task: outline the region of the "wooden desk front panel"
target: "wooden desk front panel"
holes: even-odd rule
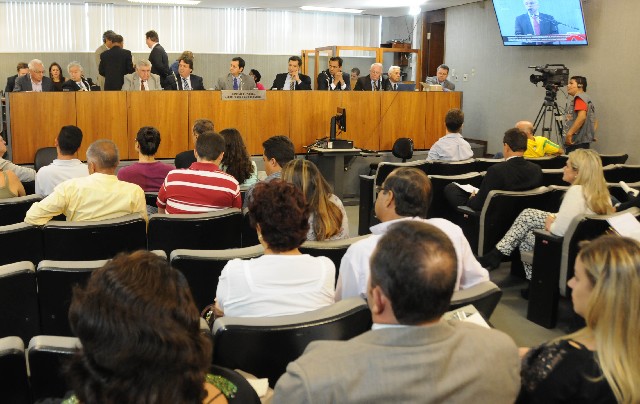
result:
[[[9,94],[10,100],[11,131],[12,135],[13,162],[17,164],[33,163],[36,152],[39,148],[53,146],[61,127],[67,125],[76,125],[76,98],[74,93],[60,92],[55,93],[13,92]]]
[[[136,132],[143,126],[153,126],[159,129],[162,139],[158,154],[159,158],[172,158],[179,152],[193,148],[191,129],[195,120],[202,118],[214,121],[216,131],[235,126],[241,133],[251,155],[262,155],[262,142],[273,135],[284,135],[291,138],[298,153],[304,152],[303,146],[313,143],[316,139],[329,135],[329,123],[338,106],[347,109],[347,132],[342,138],[353,140],[356,147],[374,150],[390,150],[397,137],[412,137],[417,148],[429,148],[444,132],[444,117],[449,108],[460,107],[460,93],[451,92],[443,93],[405,92],[393,93],[297,91],[268,91],[266,100],[238,101],[221,101],[220,91],[168,92],[133,92],[68,93],[11,93],[11,123],[13,138],[13,161],[19,164],[32,163],[37,148],[52,146],[61,126],[73,124],[79,126],[85,135],[79,157],[84,160],[87,146],[98,138],[111,138],[120,148],[121,159],[137,159],[134,143]]]
[[[133,142],[139,129],[144,126],[153,126],[158,129],[161,135],[161,141],[156,158],[174,158],[176,154],[188,149],[189,129],[188,123],[189,113],[189,92],[179,91],[129,91],[127,95],[128,136],[129,142],[128,159],[137,159],[139,154],[135,151]],[[121,150],[121,158],[125,159],[125,153]]]
[[[133,138],[128,137],[127,92],[107,91],[103,92],[76,92],[77,126],[83,131],[83,138],[81,146],[78,152],[78,158],[86,161],[86,150],[93,141],[100,139],[111,139],[118,147],[121,159],[126,159],[129,153],[128,149],[133,147]]]

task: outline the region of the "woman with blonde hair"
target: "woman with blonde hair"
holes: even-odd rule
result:
[[[640,243],[632,239],[615,236],[603,236],[583,246],[576,260],[574,277],[567,284],[572,290],[572,299],[575,312],[585,319],[586,327],[574,333],[529,350],[523,359],[521,374],[522,388],[518,403],[557,402],[603,403],[607,402],[632,403],[640,402],[640,321]]]
[[[498,267],[504,256],[509,256],[515,248],[519,247],[521,252],[533,251],[535,240],[533,229],[544,229],[558,236],[563,236],[574,218],[581,214],[608,214],[614,211],[604,175],[600,158],[595,151],[587,149],[579,149],[570,153],[564,171],[563,180],[571,184],[564,197],[558,213],[555,214],[535,209],[526,209],[518,216],[509,230],[492,251],[479,259],[484,268],[493,269]],[[530,264],[523,263],[527,280],[531,279],[532,269]]]
[[[311,214],[309,220],[310,227],[307,236],[307,240],[314,241],[345,239],[349,237],[348,220],[344,207],[339,198],[332,193],[329,185],[313,162],[302,159],[294,159],[285,165],[282,171],[282,180],[294,184],[304,195]]]

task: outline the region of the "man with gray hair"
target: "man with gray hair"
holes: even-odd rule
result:
[[[84,78],[83,73],[83,69],[79,62],[73,61],[68,64],[67,69],[70,79],[64,82],[62,86],[62,91],[91,91],[91,84],[88,80]]]
[[[143,59],[136,62],[136,72],[124,76],[124,83],[122,87],[122,91],[145,91],[162,90],[161,79],[159,75],[151,73],[152,65],[148,60]]]
[[[401,68],[398,66],[391,66],[388,71],[389,86],[384,90],[387,91],[397,91],[399,90],[398,86],[401,82]]]
[[[102,40],[103,44],[97,48],[95,52],[95,56],[96,68],[99,68],[100,62],[100,55],[111,48],[113,43],[113,39],[116,34],[113,30],[106,30],[102,36]],[[105,82],[105,77],[101,75],[98,75],[97,80],[99,86],[103,89]]]
[[[15,84],[13,91],[16,92],[48,92],[53,91],[53,81],[48,77],[44,76],[45,70],[42,61],[38,59],[33,59],[28,64],[28,74],[17,78]]]
[[[382,71],[383,65],[380,63],[373,63],[370,68],[370,73],[366,76],[358,78],[358,80],[355,86],[354,91],[382,91],[389,86],[389,80],[382,78]]]
[[[43,225],[56,216],[64,213],[67,221],[97,221],[111,219],[134,213],[138,213],[147,221],[146,203],[144,192],[138,185],[118,180],[115,174],[119,161],[119,156],[117,147],[113,141],[104,139],[93,142],[87,150],[88,176],[70,179],[56,186],[52,193],[41,201],[33,204],[26,214],[25,222],[35,225]]]

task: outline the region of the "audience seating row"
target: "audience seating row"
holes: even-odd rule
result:
[[[559,296],[570,296],[571,290],[567,286],[567,282],[574,274],[574,264],[579,248],[580,242],[594,239],[610,231],[609,218],[627,213],[631,213],[636,219],[640,219],[640,209],[635,207],[609,215],[580,215],[573,219],[564,237],[556,236],[547,231],[541,230],[534,231],[536,240],[533,252],[523,256],[522,259],[533,265],[533,271],[530,287],[527,319],[548,328],[554,328],[556,323]]]
[[[28,404],[48,398],[62,398],[70,389],[62,371],[65,365],[81,345],[77,338],[42,335],[31,338],[25,353],[23,340],[15,336],[0,338],[0,387],[3,398],[6,402],[14,404]],[[233,370],[212,364],[210,370],[211,374],[223,376],[239,388],[236,396],[237,402],[252,404],[260,404],[260,399],[245,378]]]

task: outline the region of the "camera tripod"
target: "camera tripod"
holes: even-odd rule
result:
[[[563,118],[556,101],[557,91],[557,87],[550,85],[545,86],[546,90],[545,98],[536,118],[534,124],[534,134],[538,132],[538,128],[542,123],[542,135],[553,141],[552,136],[555,132],[555,139],[557,144],[563,144],[563,126],[561,122]]]

